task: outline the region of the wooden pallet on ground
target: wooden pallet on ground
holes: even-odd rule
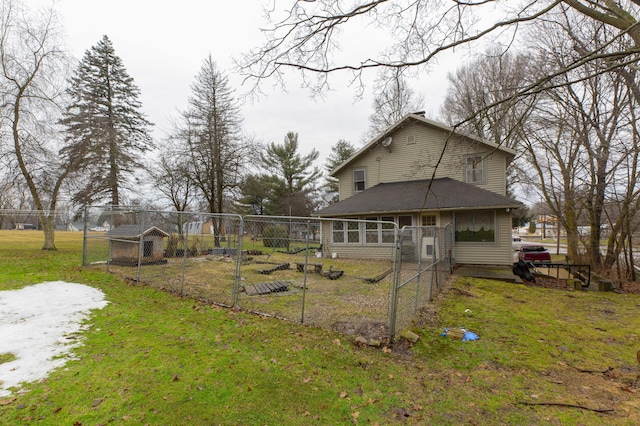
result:
[[[288,291],[290,283],[285,281],[276,281],[272,282],[268,282],[258,283],[251,285],[245,285],[244,290],[249,296],[258,295],[262,295],[279,292],[284,292]]]

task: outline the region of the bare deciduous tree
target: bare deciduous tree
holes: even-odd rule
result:
[[[553,70],[549,74],[521,90],[521,95],[538,92],[549,79],[599,59],[609,58],[608,68],[613,69],[637,62],[640,51],[639,1],[577,0],[522,0],[503,4],[493,1],[475,1],[429,2],[410,0],[319,0],[311,3],[295,1],[285,13],[275,9],[268,12],[271,26],[264,31],[266,39],[263,45],[246,54],[238,63],[246,79],[252,80],[257,91],[261,80],[274,78],[284,85],[283,73],[290,68],[298,69],[302,74],[306,85],[316,93],[327,89],[329,76],[335,72],[351,72],[357,87],[363,82],[362,73],[369,69],[412,69],[427,71],[442,53],[465,48],[473,49],[478,41],[494,37],[510,45],[528,24],[547,19],[550,14],[565,10],[571,10],[594,22],[604,25],[615,31],[617,38],[629,41],[628,45],[617,51],[607,50],[608,45],[595,45],[575,56],[573,61]],[[380,47],[375,55],[359,46],[351,51],[341,52],[340,32],[355,28],[361,33],[377,31],[393,36],[375,41]]]
[[[589,229],[586,250],[592,265],[609,269],[618,258],[626,237],[623,233],[626,216],[634,211],[631,207],[637,196],[637,179],[628,158],[637,157],[639,147],[634,136],[638,131],[635,116],[637,101],[633,93],[635,89],[620,68],[613,72],[599,72],[608,69],[608,59],[603,58],[551,80],[551,87],[540,97],[522,134],[528,161],[536,175],[534,181],[549,207],[567,231],[569,255],[576,258],[581,251],[578,246],[580,221],[587,221]],[[575,56],[588,40],[593,44],[609,44],[614,50],[618,48],[615,34],[608,28],[573,13],[566,13],[554,22],[548,21],[538,33],[535,64],[538,73],[543,74],[563,66]],[[604,262],[600,245],[607,209],[615,199],[620,205],[610,223],[611,236]],[[579,45],[575,44],[577,39],[583,42]]]
[[[26,186],[39,217],[44,233],[44,250],[55,250],[54,217],[59,195],[64,181],[71,171],[71,162],[57,154],[61,143],[56,125],[61,113],[61,97],[65,86],[64,78],[68,61],[60,46],[58,36],[58,25],[54,11],[48,8],[35,15],[16,0],[1,0],[0,6],[0,90],[2,94],[0,140],[12,141],[0,147],[4,152],[1,156],[8,169],[17,170],[19,178],[15,183]]]
[[[406,114],[420,112],[424,107],[424,97],[416,92],[408,86],[406,79],[398,73],[395,78],[388,80],[381,76],[378,78],[378,82],[375,86],[381,88],[374,94],[373,105],[373,113],[369,116],[370,126],[367,134],[368,138],[372,138],[377,136],[402,119]]]

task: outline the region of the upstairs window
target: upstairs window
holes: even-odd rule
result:
[[[485,179],[484,163],[483,158],[480,154],[475,154],[466,156],[464,160],[465,182],[470,183],[483,183]]]
[[[354,192],[360,192],[364,191],[366,187],[365,174],[365,170],[363,169],[358,169],[353,171],[353,186]]]

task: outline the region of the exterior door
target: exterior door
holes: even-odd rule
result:
[[[424,260],[433,261],[437,256],[437,249],[436,232],[437,220],[438,218],[436,214],[423,214],[421,217],[422,234],[421,247],[421,258]]]

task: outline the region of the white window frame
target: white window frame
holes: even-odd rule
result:
[[[331,239],[333,244],[341,244],[362,245],[362,240],[360,222],[353,222],[358,218],[348,218],[345,220],[331,220]],[[338,240],[336,240],[336,236],[339,236]]]
[[[345,236],[346,222],[342,221],[334,220],[336,221],[331,221],[331,237],[332,243],[339,244],[345,243],[346,234]],[[337,235],[340,238],[336,238]]]
[[[395,226],[390,224],[385,223],[381,223],[380,238],[380,244],[391,244],[395,243]],[[396,223],[395,221],[395,217],[391,216],[381,216],[379,220],[386,222],[392,222]],[[387,241],[384,241],[386,237]]]
[[[364,191],[366,188],[366,171],[363,167],[358,169],[354,169],[352,173],[352,182],[353,180],[352,189],[355,194],[356,193]],[[362,180],[356,180],[356,173],[358,173],[359,172],[363,173],[362,174]],[[358,184],[356,183],[361,183],[362,188],[360,189]]]
[[[486,173],[485,160],[483,154],[470,154],[464,156],[464,181],[467,183],[471,183],[475,184],[480,183],[485,183],[486,179]]]
[[[438,219],[437,214],[433,213],[434,214],[425,214],[421,215],[421,225],[422,227],[431,226],[437,226],[437,223]]]
[[[373,221],[370,223],[364,223],[365,229],[365,233],[364,244],[371,244],[376,245],[380,244],[381,236],[381,228],[378,217],[365,217],[365,221]]]

